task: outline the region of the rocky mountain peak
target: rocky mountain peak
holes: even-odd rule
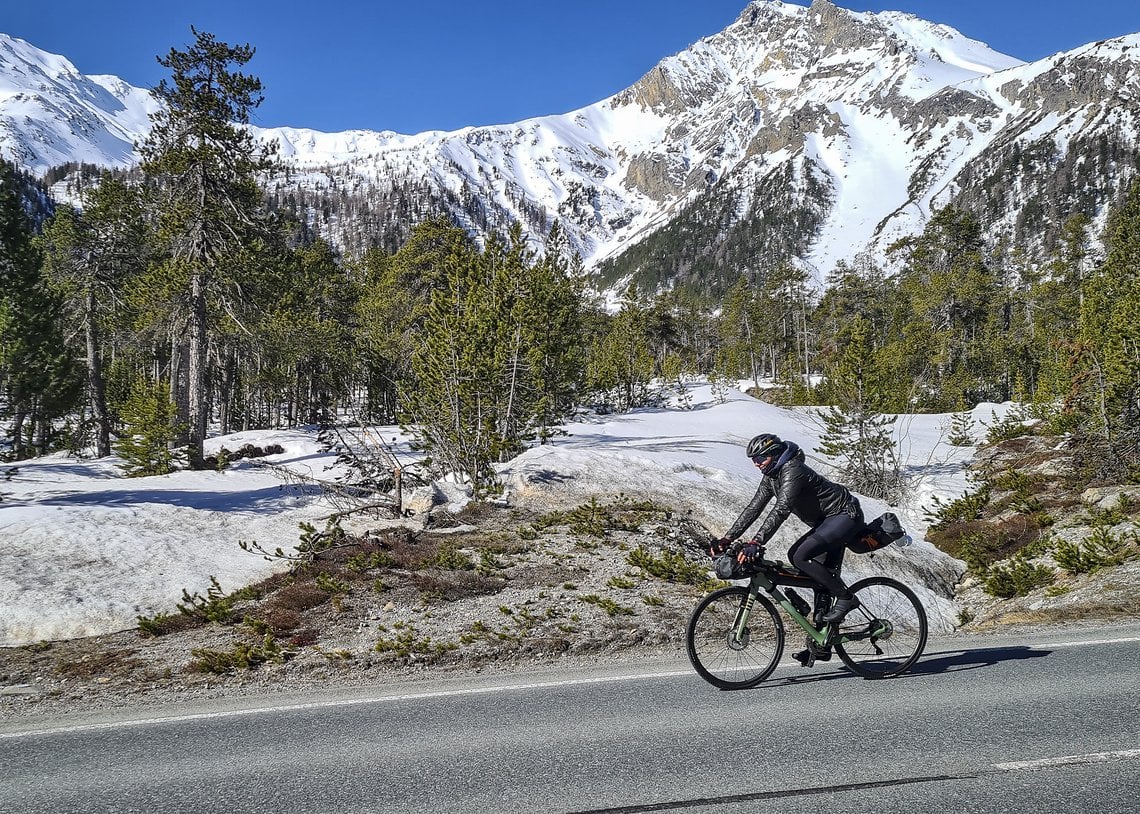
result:
[[[977,212],[990,234],[1024,242],[1032,252],[1045,250],[1059,223],[1078,211],[1100,222],[1124,182],[1140,169],[1138,90],[1140,36],[1087,46],[1027,65],[947,27],[898,12],[853,12],[827,0],[816,0],[808,7],[771,0],[753,0],[734,23],[663,60],[627,90],[582,109],[507,125],[411,135],[361,130],[330,134],[295,128],[253,129],[258,138],[278,141],[290,167],[274,186],[278,205],[295,205],[313,229],[354,255],[374,245],[397,246],[415,217],[444,213],[480,237],[518,220],[539,250],[555,220],[561,223],[571,246],[607,287],[639,280],[674,286],[708,254],[715,273],[728,278],[790,260],[801,263],[822,280],[840,260],[884,259],[887,244],[922,229],[934,208],[953,202]],[[14,38],[0,37],[0,151],[35,173],[69,161],[125,166],[138,161],[132,145],[144,138],[157,105],[149,93],[111,77],[83,76],[67,61]]]

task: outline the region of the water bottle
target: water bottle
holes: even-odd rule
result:
[[[788,587],[786,594],[793,607],[802,615],[807,617],[810,612],[810,608],[806,601],[801,597],[792,589]]]

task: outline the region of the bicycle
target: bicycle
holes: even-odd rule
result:
[[[732,578],[750,577],[748,586],[735,585],[717,590],[704,597],[691,614],[686,633],[688,655],[699,676],[720,689],[748,689],[767,679],[776,668],[783,653],[786,635],[777,605],[809,636],[809,651],[833,648],[844,664],[856,674],[871,680],[897,676],[914,665],[924,650],[928,632],[926,614],[914,591],[890,577],[879,576],[863,579],[850,586],[851,593],[859,599],[859,605],[837,624],[824,624],[820,620],[832,601],[822,586],[790,565],[765,559],[762,548],[759,559],[744,567],[732,563]],[[812,589],[816,597],[814,622],[807,617],[813,612],[793,588]],[[842,556],[836,566],[837,574],[842,565]],[[789,589],[786,595],[780,585]]]

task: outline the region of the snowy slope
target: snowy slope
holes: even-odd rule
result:
[[[205,595],[213,575],[227,592],[266,576],[276,565],[239,549],[239,539],[291,552],[302,520],[321,527],[332,508],[312,490],[287,484],[247,460],[223,472],[180,472],[160,477],[125,479],[112,460],[82,461],[60,454],[0,468],[0,646],[96,634],[133,627],[137,616],[172,612],[184,589]],[[758,486],[757,474],[742,450],[749,436],[771,430],[803,446],[813,466],[828,472],[830,463],[813,452],[821,428],[806,410],[783,410],[731,390],[719,399],[706,384],[689,386],[689,407],[679,406],[588,418],[567,427],[568,435],[529,450],[500,468],[509,501],[542,509],[573,507],[594,498],[607,503],[620,493],[647,498],[692,514],[715,533],[724,532]],[[922,541],[924,511],[933,496],[956,497],[967,487],[962,465],[973,450],[945,444],[949,415],[906,416],[896,424],[902,460],[915,491],[897,511],[918,542],[869,557],[848,557],[847,574],[893,573],[917,589],[937,630],[951,628],[958,614],[949,594],[963,566]],[[211,439],[208,447],[280,444],[285,450],[269,460],[309,476],[323,477],[334,456],[321,451],[311,431],[260,431]],[[781,555],[804,528],[792,518],[770,544],[772,555]],[[977,433],[1006,408],[983,404],[974,411]],[[386,427],[383,434],[400,436],[395,452],[406,462],[415,455],[400,432]],[[865,513],[872,518],[887,507],[864,499]]]
[[[149,115],[160,108],[149,92],[129,85],[114,76],[84,76],[65,58],[42,51],[22,40],[0,33],[0,153],[27,169],[42,173],[49,167],[72,161],[119,167],[130,166],[138,161],[133,144],[150,130]]]

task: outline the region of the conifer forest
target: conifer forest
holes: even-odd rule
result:
[[[748,380],[769,401],[829,406],[835,454],[851,453],[855,439],[881,430],[887,415],[910,412],[956,412],[984,401],[1016,401],[1058,431],[1082,438],[1082,464],[1098,477],[1134,481],[1140,471],[1140,183],[1124,191],[1102,234],[1081,214],[1067,220],[1048,262],[1026,261],[1015,245],[991,245],[977,216],[951,206],[934,213],[922,234],[894,244],[890,274],[872,265],[834,268],[822,288],[792,263],[756,269],[743,262],[736,283],[716,294],[682,283],[666,291],[629,288],[616,307],[604,307],[554,225],[544,253],[530,250],[521,223],[483,244],[443,217],[425,217],[405,235],[377,234],[355,257],[341,254],[275,203],[262,181],[276,160],[241,127],[262,99],[260,80],[240,71],[253,52],[196,31],[196,43],[159,60],[171,75],[156,89],[165,106],[141,150],[139,170],[97,175],[76,206],[50,202],[45,184],[0,161],[0,460],[16,461],[61,450],[121,456],[135,475],[202,466],[207,433],[349,421],[411,427],[439,469],[462,473],[481,489],[494,487],[493,465],[555,435],[575,409],[624,410],[651,403],[685,378],[698,375],[720,383]]]

